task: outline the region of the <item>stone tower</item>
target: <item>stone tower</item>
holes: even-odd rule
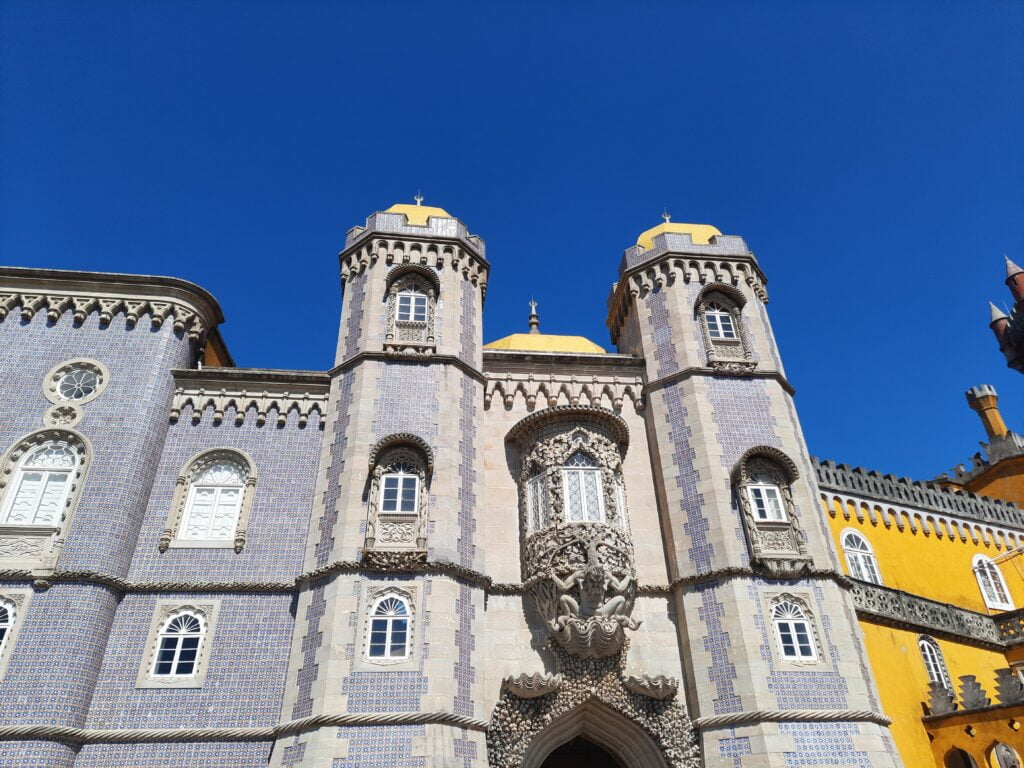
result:
[[[274,766],[328,766],[373,757],[388,765],[446,766],[484,755],[482,732],[456,726],[487,718],[480,708],[482,677],[475,674],[475,638],[482,627],[484,592],[480,582],[456,576],[485,570],[476,511],[481,499],[479,412],[483,401],[481,362],[481,316],[488,272],[484,243],[442,209],[419,205],[396,205],[348,232],[340,260],[344,302],[317,488],[304,569],[310,575],[300,590],[283,721],[321,717],[324,727],[278,739],[271,761]],[[395,632],[409,633],[406,655],[393,659],[385,636],[369,638],[372,617],[389,613]],[[383,719],[362,714],[397,713]]]
[[[742,238],[722,235],[713,227],[672,223],[667,221],[641,235],[636,245],[625,252],[609,302],[608,327],[619,350],[645,360],[646,423],[683,659],[687,706],[698,731],[704,765],[820,765],[825,752],[835,764],[883,766],[899,765],[868,669],[852,601],[818,507],[820,494],[766,310],[765,276]]]

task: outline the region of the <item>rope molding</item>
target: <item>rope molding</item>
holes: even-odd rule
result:
[[[740,725],[755,724],[763,722],[869,722],[888,727],[893,721],[884,714],[866,710],[755,710],[750,711],[698,718],[692,722],[695,729],[705,730]]]
[[[28,569],[0,569],[0,579],[30,580],[37,589],[47,589],[54,583],[93,583],[123,592],[147,593],[178,592],[236,593],[241,592],[296,593],[309,584],[341,573],[382,572],[359,561],[348,560],[335,562],[301,575],[291,582],[134,582],[93,571],[57,571],[43,577]],[[518,583],[495,582],[484,574],[453,563],[436,561],[408,568],[388,569],[387,573],[401,573],[439,575],[457,579],[496,595],[516,595],[526,593],[539,577]],[[668,596],[676,589],[732,578],[767,576],[749,567],[729,567],[700,574],[678,578],[667,584],[640,584],[637,592],[642,596]],[[795,577],[787,578],[772,576],[772,580],[791,580],[803,578],[829,578],[845,589],[854,586],[847,576],[828,569],[811,569]]]
[[[20,725],[0,726],[0,741],[29,740],[43,740],[79,744],[124,743],[238,742],[265,741],[323,727],[337,726],[402,725],[447,725],[475,731],[486,731],[488,722],[448,712],[402,712],[398,713],[325,714],[312,716],[270,727],[136,729],[93,729],[51,725]]]

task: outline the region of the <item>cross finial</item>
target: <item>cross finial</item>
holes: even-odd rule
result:
[[[421,205],[424,198],[423,197],[419,190],[418,190],[417,194],[414,196],[414,200],[417,206]]]
[[[669,223],[671,220],[671,216],[667,211],[667,209],[664,209],[662,214],[661,214],[663,219],[665,223]]]

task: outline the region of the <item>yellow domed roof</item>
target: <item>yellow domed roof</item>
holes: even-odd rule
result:
[[[606,350],[595,343],[581,336],[544,334],[540,333],[516,333],[484,345],[484,349],[535,352],[586,354],[606,354]]]
[[[650,250],[653,246],[654,237],[664,233],[682,233],[689,234],[695,245],[709,245],[711,237],[723,234],[713,225],[681,223],[667,221],[659,225],[645,231],[639,235],[636,244],[646,250]]]
[[[406,214],[410,226],[427,226],[428,222],[428,217],[453,218],[448,212],[441,208],[416,204],[395,204],[388,208],[385,212],[390,213]]]

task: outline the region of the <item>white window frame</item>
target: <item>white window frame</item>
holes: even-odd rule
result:
[[[81,458],[79,453],[70,442],[56,438],[52,438],[27,450],[19,460],[5,494],[0,514],[0,525],[47,529],[55,530],[60,528],[75,482],[75,477],[81,468]],[[40,491],[35,499],[31,519],[27,521],[14,521],[10,519],[14,506],[26,477],[30,474],[43,474],[40,489],[45,489],[52,476],[60,476],[64,478],[64,485],[57,506],[56,519],[43,522],[38,521],[41,502],[44,498]],[[74,464],[67,469],[33,468],[29,466],[30,460],[39,452],[55,446],[63,448],[74,457]]]
[[[739,341],[740,339],[736,326],[737,322],[732,312],[714,300],[704,305],[704,317],[709,337],[716,341]]]
[[[178,599],[157,599],[146,640],[146,652],[141,659],[135,688],[203,688],[206,679],[220,605],[220,599],[207,600],[185,603]],[[162,640],[166,635],[164,630],[174,618],[186,614],[193,615],[200,620],[201,633],[196,656],[196,663],[192,673],[184,675],[155,674]]]
[[[583,451],[574,451],[561,469],[563,488],[563,515],[566,522],[606,522],[603,476],[600,467],[595,460]],[[573,519],[570,503],[570,482],[577,482],[580,496],[580,519]],[[587,500],[586,484],[590,478],[596,483],[597,510],[590,510]],[[590,466],[568,466],[568,462],[573,460],[577,456],[582,456],[590,462]],[[596,518],[590,515],[596,512]]]
[[[0,603],[8,612],[7,630],[0,644],[0,681],[2,681],[9,662],[13,655],[21,629],[24,624],[27,613],[27,607],[32,595],[32,590],[19,590],[0,591]]]
[[[177,537],[183,541],[233,541],[237,532],[248,478],[248,470],[243,462],[229,457],[224,457],[210,463],[190,482],[187,499]],[[195,511],[196,496],[199,490],[213,489],[214,493],[206,529],[201,535],[191,535],[189,531],[191,521]],[[216,536],[212,529],[224,491],[236,491],[233,513],[234,524],[226,534]],[[237,483],[216,483],[202,482],[202,476],[219,464],[233,464],[242,479]]]
[[[746,484],[746,490],[755,522],[780,523],[789,523],[789,518],[786,512],[786,505],[782,490],[778,485],[771,483],[753,483]],[[759,507],[758,498],[754,491],[760,491],[764,497],[763,502],[765,511],[767,516],[762,516]],[[777,508],[773,514],[772,506],[769,502],[769,491],[773,494]]]
[[[850,576],[859,580],[880,585],[883,583],[877,560],[870,543],[862,533],[849,527],[841,533],[840,540]]]
[[[199,673],[200,659],[206,634],[206,622],[203,613],[185,608],[171,614],[162,622],[158,633],[150,675],[155,678],[169,680],[183,680],[196,678]],[[161,655],[165,650],[164,641],[172,638],[176,641],[174,645],[170,672],[159,672],[158,668],[163,662]],[[199,627],[197,632],[169,632],[170,624],[186,617],[194,621]],[[181,660],[182,653],[187,650],[195,650],[192,662],[192,671],[180,674],[177,670],[180,665],[186,663]],[[192,649],[184,649],[184,641],[189,638],[196,638],[196,647]]]
[[[420,477],[414,466],[399,465],[398,470],[386,472],[381,475],[380,488],[379,513],[391,516],[403,515],[416,516],[419,512]],[[390,510],[385,508],[388,479],[393,479],[397,481],[396,509]],[[412,481],[413,493],[413,510],[405,510],[401,508],[405,487],[410,479]]]
[[[379,596],[371,603],[368,615],[365,649],[365,654],[368,661],[375,663],[389,663],[406,661],[411,655],[413,617],[412,608],[412,601],[406,596],[393,591],[389,591]],[[392,641],[395,623],[399,621],[405,621],[405,640],[401,654],[392,654]],[[384,655],[372,655],[375,622],[383,622],[385,635]],[[378,615],[378,611],[384,603],[393,600],[404,608],[404,614]]]
[[[8,647],[12,644],[12,638],[18,622],[19,614],[18,607],[14,601],[0,595],[0,633],[0,660],[4,657]]]
[[[985,604],[990,610],[1005,611],[1014,609],[1011,594],[999,567],[991,558],[978,554],[972,559],[972,567]]]
[[[811,619],[806,610],[797,602],[787,597],[774,601],[771,607],[771,619],[780,656],[784,661],[798,663],[810,663],[818,660],[814,627]],[[797,654],[787,654],[786,650],[787,644],[783,634],[785,630],[790,636],[790,644]],[[793,606],[795,613],[791,611],[784,616],[776,615],[785,610],[784,606]],[[800,626],[805,642],[801,641]]]
[[[550,523],[550,515],[547,472],[542,471],[530,478],[526,483],[525,492],[526,492],[529,532],[535,532],[546,528]]]
[[[427,324],[429,310],[429,296],[425,293],[412,289],[406,289],[396,293],[396,322],[404,323]],[[408,300],[408,306],[403,310],[403,299]],[[403,317],[403,311],[406,311],[406,316]],[[417,316],[422,312],[422,317]]]
[[[929,682],[941,684],[946,690],[952,693],[954,691],[950,675],[941,648],[933,637],[923,635],[918,638],[918,647]]]

